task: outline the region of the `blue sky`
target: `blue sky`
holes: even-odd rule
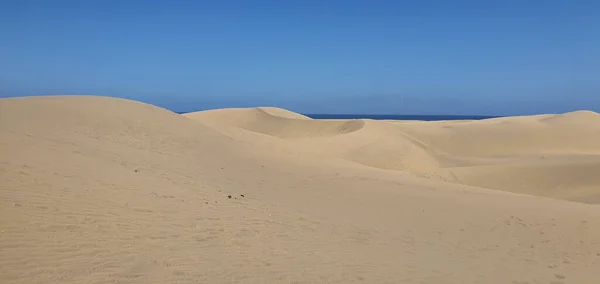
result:
[[[235,1],[37,0],[0,0],[0,97],[58,94],[88,94],[124,97],[152,103],[177,111],[187,111],[221,107],[278,106],[305,113],[447,114],[511,115],[570,111],[580,109],[600,111],[600,2],[575,0],[435,1]]]

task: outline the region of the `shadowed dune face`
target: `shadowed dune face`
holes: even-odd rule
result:
[[[598,163],[593,155],[510,156],[462,155],[452,146],[432,138],[453,123],[393,123],[366,120],[348,121],[313,121],[279,110],[227,110],[183,116],[149,105],[127,100],[87,96],[57,96],[0,100],[0,283],[452,283],[596,283],[600,261],[600,209],[596,206],[463,185],[459,182],[514,188],[502,190],[587,202],[596,191]],[[561,182],[565,186],[554,188],[551,195],[535,185],[547,186]],[[482,128],[487,122],[460,122]],[[254,123],[243,122],[248,113],[255,117]]]

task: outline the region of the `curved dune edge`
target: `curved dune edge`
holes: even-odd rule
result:
[[[299,119],[310,120],[313,119],[309,117],[301,114],[290,111],[285,109],[273,107],[257,107],[256,109],[262,111],[271,115],[285,118],[294,119]]]
[[[389,170],[405,170],[423,177],[427,176],[442,179],[452,178],[441,169],[437,160],[423,146],[407,138],[405,134],[393,130],[375,121],[358,119],[354,120],[303,120],[291,119],[262,112],[258,109],[227,109],[183,114],[187,117],[199,122],[212,123],[227,127],[233,127],[282,139],[282,143],[317,153],[342,159],[371,167]]]
[[[208,121],[190,119],[157,107],[129,100],[89,96],[58,96],[0,99],[0,250],[0,282],[13,283],[321,283],[418,283],[425,279],[434,283],[550,283],[563,280],[578,283],[596,283],[600,249],[600,207],[573,202],[436,181],[407,174],[420,164],[425,178],[430,166],[462,174],[459,169],[476,177],[519,172],[510,167],[516,164],[534,169],[519,178],[543,178],[549,171],[557,182],[562,174],[582,174],[577,178],[589,186],[597,181],[585,173],[598,170],[594,155],[572,156],[572,152],[594,151],[579,141],[562,156],[534,157],[515,155],[509,157],[457,155],[465,149],[443,144],[441,150],[428,143],[446,132],[448,124],[425,124],[413,126],[366,120],[360,129],[337,135],[321,135],[310,138],[290,135],[287,129],[275,131],[278,137]],[[362,166],[345,159],[385,160],[406,162],[406,169],[385,170]],[[579,191],[576,202],[591,192]],[[476,168],[471,172],[460,163]],[[429,164],[422,155],[433,159]]]
[[[200,122],[212,122],[218,125],[231,127],[283,139],[287,146],[338,158],[379,169],[405,171],[420,177],[514,192],[520,191],[542,196],[568,199],[581,198],[579,189],[590,187],[587,183],[568,183],[572,185],[557,190],[541,181],[545,178],[510,178],[506,181],[492,182],[485,181],[492,174],[502,177],[532,161],[539,162],[547,157],[560,156],[560,162],[568,163],[563,167],[568,168],[582,156],[589,156],[593,159],[600,154],[600,114],[588,111],[580,111],[562,114],[495,118],[483,120],[466,121],[411,122],[360,120],[299,120],[266,114],[258,109],[222,109],[188,114],[186,116]],[[556,177],[556,173],[544,167],[532,166],[536,169],[536,175],[547,175],[551,181]],[[493,171],[476,168],[502,164]],[[591,196],[596,196],[599,192],[585,190]],[[591,175],[592,171],[583,171]],[[482,173],[481,177],[474,173]]]
[[[183,114],[187,117],[200,122],[211,122],[227,126],[232,126],[285,139],[296,139],[340,135],[360,130],[364,126],[364,122],[360,120],[352,121],[331,121],[313,120],[299,114],[294,114],[289,111],[272,108],[261,108],[241,109],[237,109],[217,110],[205,111]]]

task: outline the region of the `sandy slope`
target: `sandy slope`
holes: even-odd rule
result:
[[[203,113],[186,117],[143,103],[101,97],[65,96],[0,99],[0,283],[597,283],[600,260],[600,208],[594,205],[524,195],[442,182],[431,172],[442,171],[475,181],[480,176],[510,170],[514,164],[524,165],[544,178],[545,168],[559,180],[559,174],[582,180],[590,186],[597,182],[589,174],[575,175],[596,169],[594,135],[556,144],[546,141],[537,148],[514,143],[504,151],[493,144],[487,152],[445,142],[459,123],[393,123],[369,121],[314,121],[275,109],[216,113],[212,118]],[[554,127],[567,134],[594,130],[594,126],[573,127],[569,122],[535,121],[517,125],[548,132]],[[475,135],[475,129],[486,130],[486,122],[462,122],[457,133]],[[489,121],[486,135],[513,131]],[[256,119],[251,123],[243,122],[246,114]],[[505,167],[485,172],[486,167]],[[552,134],[532,134],[528,138]],[[302,129],[295,134],[289,127]],[[570,146],[561,152],[560,145]],[[534,158],[543,153],[546,159]]]
[[[427,146],[396,129],[392,125],[370,120],[321,120],[299,119],[278,116],[264,112],[260,109],[228,109],[199,112],[184,115],[198,122],[215,124],[219,126],[219,130],[233,127],[245,133],[248,131],[282,139],[278,144],[309,152],[316,153],[321,156],[330,156],[372,167],[390,170],[407,170],[418,175],[424,175],[441,178],[448,176],[445,170],[440,170],[439,162],[428,152]]]
[[[401,170],[421,177],[514,192],[593,203],[600,202],[600,175],[596,174],[600,166],[600,114],[588,110],[555,115],[543,115],[499,118],[477,121],[443,121],[435,122],[401,121],[343,120],[300,120],[265,114],[258,109],[227,109],[185,114],[190,118],[204,123],[210,121],[222,127],[232,127],[284,139],[287,146],[303,149],[372,167],[389,170]],[[356,127],[346,127],[341,132],[339,126],[352,125]]]
[[[415,137],[436,151],[436,156],[442,165],[453,173],[461,183],[515,192],[596,203],[600,201],[600,177],[597,173],[600,168],[600,115],[593,112],[580,111],[566,114],[500,118],[487,120],[457,123],[447,122],[416,125],[403,124],[397,125],[402,131]]]

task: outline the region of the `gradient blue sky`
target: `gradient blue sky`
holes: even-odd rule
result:
[[[37,0],[0,0],[0,93],[1,97],[52,94],[89,94],[124,97],[152,103],[177,111],[186,111],[212,108],[273,105],[305,113],[463,114],[504,115],[561,112],[582,109],[600,111],[600,1],[555,0],[399,1],[231,1]]]

